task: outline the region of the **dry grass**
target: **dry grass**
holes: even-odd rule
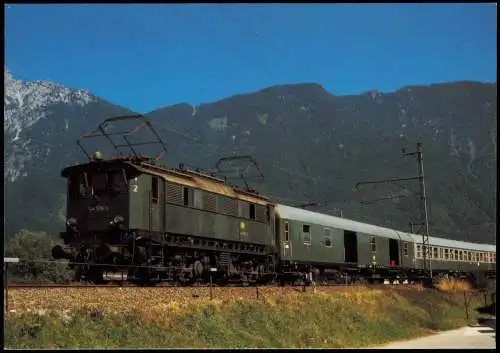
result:
[[[435,287],[442,292],[468,292],[472,289],[470,284],[467,281],[453,278],[445,278],[447,279],[443,279],[439,280]]]
[[[190,304],[226,302],[242,300],[256,300],[279,299],[292,300],[304,294],[303,287],[287,287],[266,286],[258,288],[220,287],[213,287],[211,292],[209,287],[176,288],[170,287],[155,287],[149,288],[131,287],[93,288],[89,287],[47,288],[15,288],[9,289],[9,312],[30,312],[40,310],[46,310],[63,311],[95,308],[105,312],[116,313],[139,309],[151,311],[166,309],[176,311]],[[342,298],[350,298],[355,301],[364,295],[372,296],[384,291],[398,290],[391,287],[380,289],[374,289],[361,286],[354,286],[350,287],[326,287],[306,288],[307,293],[312,293],[329,295],[334,294]]]
[[[172,307],[171,308],[181,307],[187,304],[213,302],[224,302],[247,299],[257,299],[291,297],[302,294],[302,287],[282,287],[269,287],[251,288],[229,288],[213,287],[211,291],[209,287],[187,288],[156,287],[150,288],[126,287],[100,288],[80,287],[76,288],[17,288],[9,289],[9,312],[23,312],[39,310],[77,310],[83,308],[96,308],[109,312],[121,312],[130,310],[132,307],[148,309]],[[342,289],[342,291],[357,292],[365,289],[361,288],[354,289]],[[307,292],[312,290],[308,287]]]
[[[330,348],[371,346],[394,340],[414,337],[437,330],[454,328],[466,324],[462,295],[455,293],[444,293],[433,290],[412,291],[408,290],[353,288],[319,288],[302,293],[301,288],[283,288],[269,287],[260,289],[258,301],[255,288],[214,288],[214,300],[210,300],[208,288],[119,288],[15,289],[9,295],[15,312],[6,316],[6,346],[12,348],[142,348],[188,347],[195,348],[237,347]],[[40,308],[47,310],[40,316]]]

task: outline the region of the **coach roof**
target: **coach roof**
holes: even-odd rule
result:
[[[328,226],[334,228],[343,229],[355,232],[402,240],[422,244],[422,235],[403,232],[388,228],[373,225],[347,219],[324,214],[284,205],[278,204],[276,208],[278,215],[284,219],[294,220],[306,223]],[[429,237],[429,244],[432,246],[437,246],[476,251],[483,251],[496,252],[496,245],[475,243],[466,242],[434,237]]]

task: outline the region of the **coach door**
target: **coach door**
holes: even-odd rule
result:
[[[284,220],[283,225],[283,230],[282,234],[281,243],[282,255],[284,260],[290,260],[292,255],[292,250],[290,238],[291,227],[290,222]]]

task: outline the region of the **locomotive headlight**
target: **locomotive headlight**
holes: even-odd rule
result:
[[[71,217],[72,218],[68,218],[66,222],[67,225],[71,227],[72,226],[76,226],[77,222],[77,220],[75,218]]]
[[[113,223],[119,225],[117,224],[122,224],[124,222],[124,218],[121,216],[118,215],[114,217],[113,222]]]

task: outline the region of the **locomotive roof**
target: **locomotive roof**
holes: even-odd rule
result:
[[[373,225],[315,212],[280,204],[276,204],[276,210],[280,217],[286,219],[295,220],[307,223],[323,225],[352,231],[362,233],[417,243],[422,243],[422,236],[417,234],[408,233],[388,228]],[[429,237],[430,245],[471,250],[496,252],[496,245],[465,242],[433,237]]]
[[[113,159],[94,161],[65,168],[61,173],[62,177],[67,177],[71,173],[75,171],[84,171],[97,166],[117,166],[122,167],[127,166],[141,172],[155,175],[165,180],[185,186],[205,190],[218,194],[262,205],[266,205],[270,203],[266,197],[229,185],[222,179],[205,174],[189,170],[184,170],[172,169],[161,166],[148,163],[143,160],[135,158],[113,158]]]
[[[143,172],[156,175],[168,181],[190,187],[204,190],[229,197],[235,198],[261,205],[266,205],[270,203],[267,198],[263,196],[237,188],[228,184],[222,179],[205,174],[188,170],[171,169],[142,162],[140,166],[134,165],[137,169]]]
[[[125,158],[115,158],[111,159],[95,161],[92,161],[85,163],[74,165],[64,168],[61,172],[61,176],[67,178],[71,172],[79,172],[87,170],[99,166],[110,166],[123,167],[124,165],[128,165],[133,166],[133,164],[127,161],[130,161]]]

